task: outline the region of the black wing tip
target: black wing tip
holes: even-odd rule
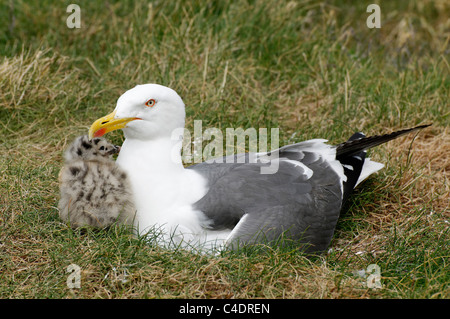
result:
[[[422,129],[433,125],[433,123],[429,123],[429,124],[420,125],[413,128],[411,129],[413,130],[418,129]]]
[[[432,123],[421,125],[406,129],[395,131],[391,133],[360,138],[355,138],[360,133],[355,133],[348,141],[340,144],[336,146],[336,152],[337,150],[336,158],[339,159],[356,153],[374,147],[392,140],[396,138],[411,132],[418,130],[423,129],[432,125]]]

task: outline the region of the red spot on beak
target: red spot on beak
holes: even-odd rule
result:
[[[99,137],[103,136],[106,132],[106,128],[103,128],[99,130],[94,133],[94,137]]]

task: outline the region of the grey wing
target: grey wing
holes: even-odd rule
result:
[[[296,242],[307,251],[321,251],[327,248],[331,240],[340,211],[342,202],[342,181],[332,168],[328,162],[315,153],[290,150],[286,152],[280,150],[278,171],[274,174],[261,174],[261,167],[268,164],[258,163],[210,164],[204,163],[195,165],[190,167],[206,177],[209,182],[209,191],[203,198],[196,203],[195,207],[203,212],[211,221],[209,227],[213,229],[229,228],[233,230],[227,241],[229,247],[234,248],[238,246],[278,241],[282,237]],[[295,161],[300,161],[304,165],[295,165]]]

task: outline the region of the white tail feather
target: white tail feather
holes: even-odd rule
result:
[[[356,184],[355,187],[363,181],[372,174],[380,170],[384,167],[384,164],[373,161],[370,160],[370,158],[366,158],[360,175]]]

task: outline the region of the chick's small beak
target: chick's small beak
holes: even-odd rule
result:
[[[120,151],[121,147],[117,145],[114,145],[112,149],[108,152],[111,155],[118,154]]]
[[[89,130],[89,139],[96,137],[100,137],[107,133],[115,130],[124,128],[128,123],[134,120],[141,119],[136,117],[124,118],[115,118],[116,113],[115,111],[107,115],[96,120],[92,125]]]

